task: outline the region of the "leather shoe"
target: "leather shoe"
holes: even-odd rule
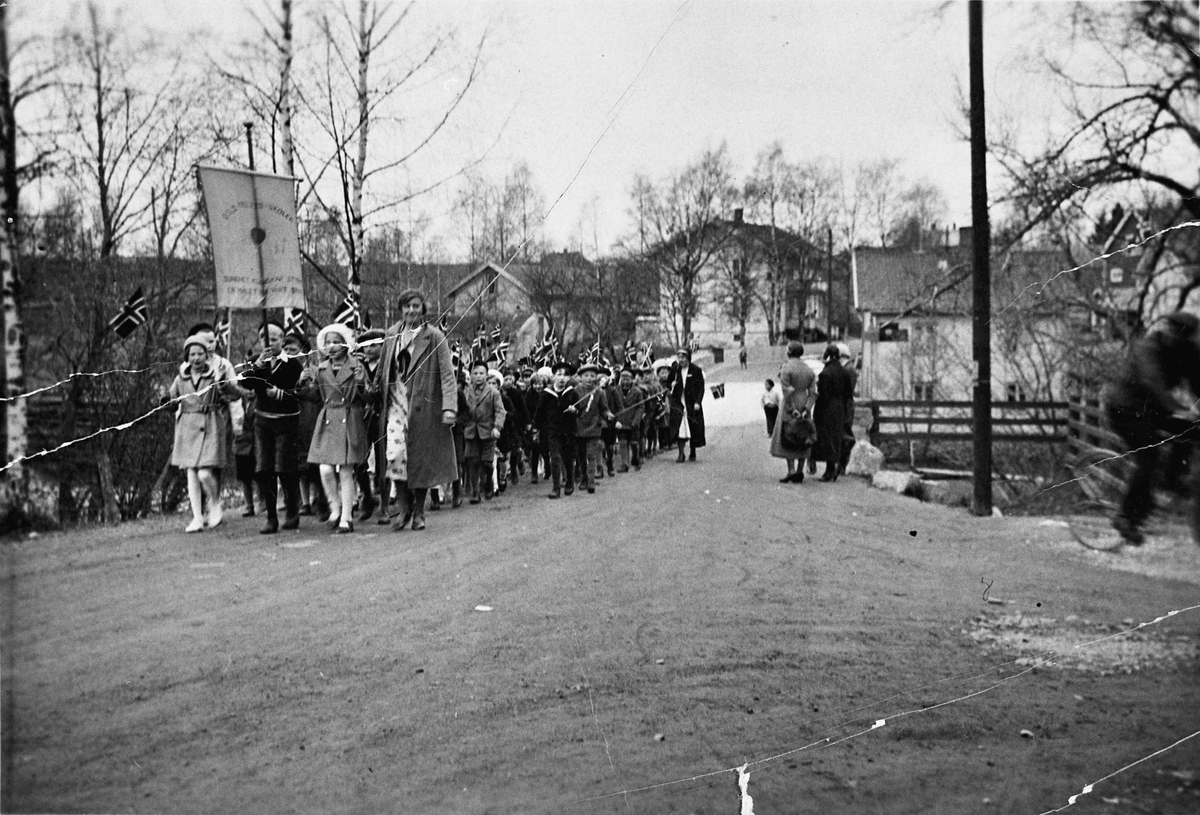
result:
[[[278,532],[278,523],[274,521],[268,521],[259,531],[260,534],[274,534]]]

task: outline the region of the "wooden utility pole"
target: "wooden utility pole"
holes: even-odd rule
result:
[[[980,516],[993,514],[992,485],[991,351],[990,232],[987,191],[983,64],[983,19],[982,0],[968,0],[969,44],[969,84],[973,238],[973,357],[975,368],[973,399],[973,488],[972,513]]]

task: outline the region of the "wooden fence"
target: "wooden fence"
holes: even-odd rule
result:
[[[1098,386],[1081,386],[1068,399],[1068,441],[1070,453],[1067,463],[1085,494],[1094,502],[1105,505],[1112,504],[1124,491],[1133,466],[1132,459],[1119,453],[1127,447],[1120,437],[1107,427]]]
[[[973,438],[973,403],[968,401],[927,401],[875,400],[869,402],[872,420],[869,432],[871,443],[877,446],[884,439],[907,442],[946,441],[970,442]],[[1068,402],[992,402],[993,442],[1063,443],[1068,440]]]

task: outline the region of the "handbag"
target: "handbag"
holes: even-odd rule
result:
[[[812,446],[816,439],[816,426],[810,415],[808,410],[801,411],[793,409],[785,416],[781,430],[781,441],[783,445],[791,449],[802,450]]]

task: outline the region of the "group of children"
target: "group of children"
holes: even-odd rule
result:
[[[196,532],[221,522],[220,475],[231,458],[245,503],[244,516],[256,515],[255,486],[267,519],[264,534],[281,528],[275,507],[282,487],[286,509],[283,529],[298,528],[300,515],[314,515],[336,532],[345,533],[379,513],[378,522],[385,525],[404,512],[402,486],[389,482],[383,457],[378,382],[383,331],[354,332],[344,325],[331,324],[320,331],[315,352],[303,336],[286,334],[273,322],[262,329],[263,352],[249,354],[240,376],[215,352],[213,338],[206,326],[195,326],[184,346],[190,360],[181,367],[171,394],[181,398],[173,463],[188,471],[193,517],[187,531]],[[549,482],[551,500],[580,491],[595,493],[597,480],[639,468],[659,450],[671,448],[670,368],[624,366],[615,372],[599,364],[504,367],[475,361],[456,372],[458,409],[453,430],[458,478],[428,491],[429,510],[491,500],[527,475],[529,483]],[[202,452],[180,442],[198,434],[208,438]],[[241,401],[240,422],[230,420],[229,404]]]

